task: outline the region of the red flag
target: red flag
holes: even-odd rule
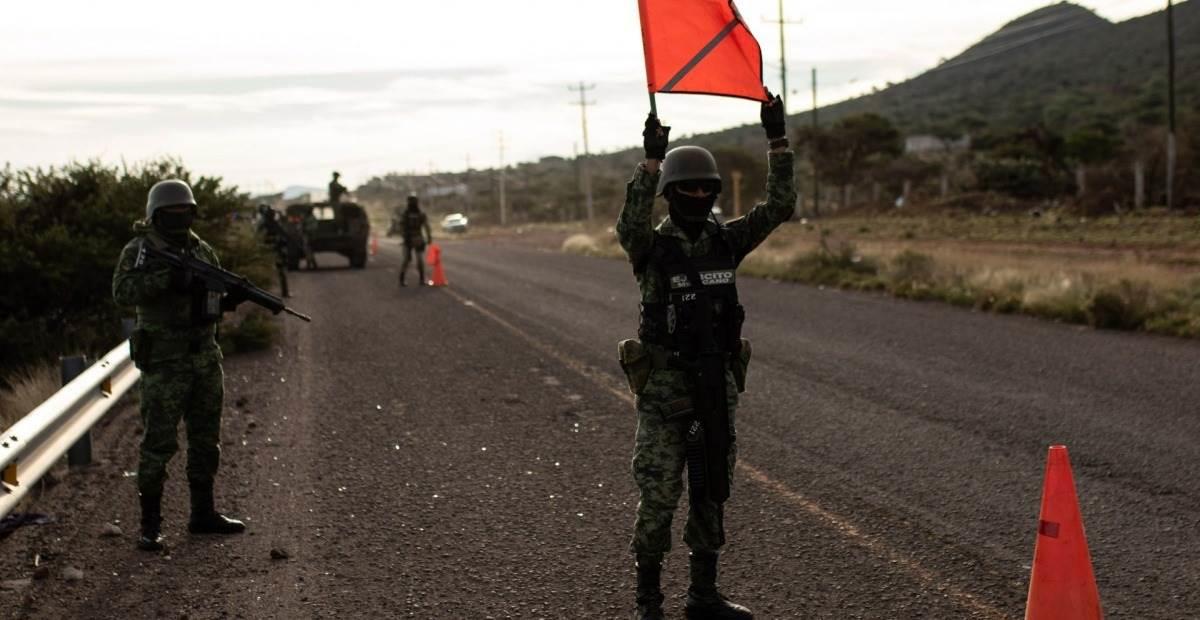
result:
[[[766,102],[763,85],[761,49],[741,17],[732,0],[639,0],[648,87],[650,92],[723,95]]]

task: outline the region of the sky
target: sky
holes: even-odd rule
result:
[[[334,168],[350,188],[384,172],[419,173],[495,167],[501,160],[511,163],[583,151],[579,94],[568,87],[587,85],[590,152],[603,152],[638,145],[648,103],[636,0],[415,0],[312,2],[305,0],[206,0],[202,3],[156,0],[0,0],[0,165],[46,166],[93,158],[116,164],[174,155],[197,173],[219,176],[251,193],[275,192],[292,185],[324,186]],[[918,74],[1048,0],[808,0],[784,0],[787,60],[793,112],[810,104],[810,68],[820,69],[820,104],[829,104]],[[659,95],[659,114],[677,136],[716,130],[757,121],[756,102],[686,95]],[[762,45],[766,86],[780,90],[778,0],[737,0],[736,5]],[[1115,22],[1164,8],[1159,0],[1099,0],[1084,4]]]

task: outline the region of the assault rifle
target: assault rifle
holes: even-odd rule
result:
[[[191,278],[202,282],[207,290],[217,293],[236,294],[246,300],[269,310],[275,314],[285,312],[310,323],[312,318],[286,306],[282,299],[256,286],[244,277],[190,256],[155,247],[149,243],[142,243],[137,263],[142,264],[148,258],[161,260],[176,270],[191,274]]]

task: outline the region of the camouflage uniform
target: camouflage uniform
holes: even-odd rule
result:
[[[401,216],[401,231],[404,249],[404,258],[400,273],[400,282],[403,286],[410,263],[415,255],[420,283],[425,285],[425,271],[424,254],[427,239],[431,241],[432,237],[431,229],[426,214],[418,210],[406,210]]]
[[[654,368],[637,397],[638,424],[632,468],[640,493],[635,529],[630,548],[637,555],[661,556],[671,549],[670,530],[673,516],[684,487],[682,475],[686,461],[684,431],[680,423],[664,420],[671,403],[691,396],[691,387],[684,371],[667,368]],[[770,154],[767,202],[757,205],[747,216],[725,223],[719,231],[715,222],[709,222],[694,242],[668,217],[659,224],[657,231],[662,235],[678,238],[687,256],[706,256],[717,234],[722,235],[735,254],[743,256],[755,248],[776,228],[792,216],[796,199],[793,181],[793,153],[788,151]],[[626,189],[626,200],[616,226],[619,241],[634,265],[645,263],[652,249],[654,231],[651,220],[660,173],[650,173],[640,164]],[[719,503],[709,500],[690,505],[684,539],[692,551],[717,552],[725,542],[722,507]],[[663,303],[668,287],[656,270],[647,269],[637,275],[642,303]],[[736,439],[734,416],[738,398],[733,372],[726,372],[730,440],[729,465],[731,472],[736,460]],[[645,349],[653,355],[662,352],[660,346],[647,344]]]
[[[287,279],[288,241],[287,232],[279,221],[277,212],[271,211],[265,211],[260,213],[256,226],[256,232],[261,235],[264,244],[270,248],[275,256],[275,262],[276,272],[280,282],[281,292],[282,297],[289,297],[288,283]]]
[[[167,464],[177,451],[177,426],[181,417],[186,424],[188,449],[187,474],[190,485],[212,486],[218,468],[220,455],[219,435],[223,398],[222,354],[216,342],[216,325],[192,326],[192,295],[172,290],[170,267],[154,265],[135,266],[141,243],[152,243],[162,247],[170,244],[148,224],[140,222],[134,226],[138,236],[124,247],[113,277],[113,298],[121,306],[137,306],[137,326],[131,341],[133,358],[141,371],[141,412],[144,428],[138,471],[138,491],[145,495],[161,495],[167,475]],[[213,265],[219,265],[214,249],[190,232],[189,254]]]
[[[330,181],[328,188],[328,196],[330,204],[335,206],[340,204],[342,196],[347,193],[348,189],[339,183],[336,176]]]

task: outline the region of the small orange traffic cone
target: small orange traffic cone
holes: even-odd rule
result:
[[[1102,613],[1066,446],[1050,446],[1048,455],[1031,579],[1027,601],[1025,620],[1101,620]]]
[[[370,251],[370,256],[376,256],[378,253],[379,244],[378,241],[378,236],[374,233],[371,238]]]
[[[441,248],[436,244],[430,244],[426,252],[426,261],[432,269],[432,278],[429,282],[430,286],[438,287],[447,286],[448,282],[445,276],[441,258]]]

